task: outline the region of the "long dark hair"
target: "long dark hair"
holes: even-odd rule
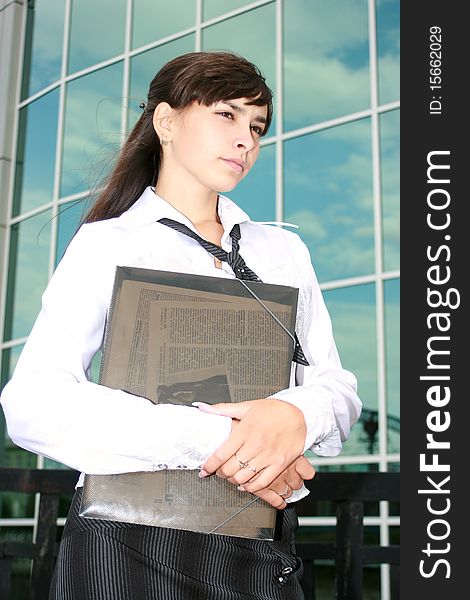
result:
[[[153,112],[159,103],[166,102],[172,107],[178,109],[186,108],[196,101],[208,107],[218,101],[240,98],[250,98],[250,104],[267,107],[267,122],[263,135],[266,133],[272,118],[272,93],[260,71],[255,65],[239,55],[229,52],[194,52],[177,57],[163,66],[150,83],[147,102],[139,119],[121,149],[114,168],[104,182],[104,186],[95,203],[84,217],[83,222],[91,222],[119,216],[137,200],[146,187],[156,182],[162,154],[161,144],[153,126]]]

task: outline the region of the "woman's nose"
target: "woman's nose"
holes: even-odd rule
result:
[[[234,140],[234,147],[237,149],[244,149],[247,151],[251,150],[256,144],[251,127],[250,128],[239,131]]]

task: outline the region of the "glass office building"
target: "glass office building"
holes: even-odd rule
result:
[[[0,26],[3,68],[0,72],[0,145],[1,363],[2,387],[8,380],[41,305],[41,295],[101,177],[108,171],[122,140],[138,118],[152,76],[169,59],[189,51],[226,49],[240,53],[260,67],[275,95],[274,120],[252,173],[230,196],[257,221],[282,220],[299,226],[297,231],[307,244],[330,312],[343,365],[357,375],[364,412],[339,457],[314,460],[318,469],[398,470],[399,459],[399,0],[124,0],[27,0],[1,3]],[[0,526],[13,530],[35,527],[34,498],[1,503]],[[59,465],[12,446],[0,415],[0,460],[2,465],[51,467]],[[385,502],[366,518],[366,525],[381,544],[386,546],[398,530],[399,518]],[[333,515],[303,520],[303,526],[332,527]],[[382,599],[388,598],[387,566],[377,572]]]

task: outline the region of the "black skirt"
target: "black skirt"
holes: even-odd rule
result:
[[[255,540],[218,535],[211,535],[185,531],[82,518],[78,515],[81,496],[80,488],[74,496],[63,534],[51,588],[49,600],[304,600],[300,584],[302,565],[295,553],[294,535],[298,522],[294,507],[290,506],[280,512],[279,538],[274,541]]]

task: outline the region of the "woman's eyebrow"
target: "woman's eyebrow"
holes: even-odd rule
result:
[[[247,111],[247,109],[239,105],[229,101],[222,101],[222,103],[228,106],[234,110],[234,111],[244,115]],[[267,119],[263,116],[259,115],[255,115],[254,120],[263,124],[267,124]]]

